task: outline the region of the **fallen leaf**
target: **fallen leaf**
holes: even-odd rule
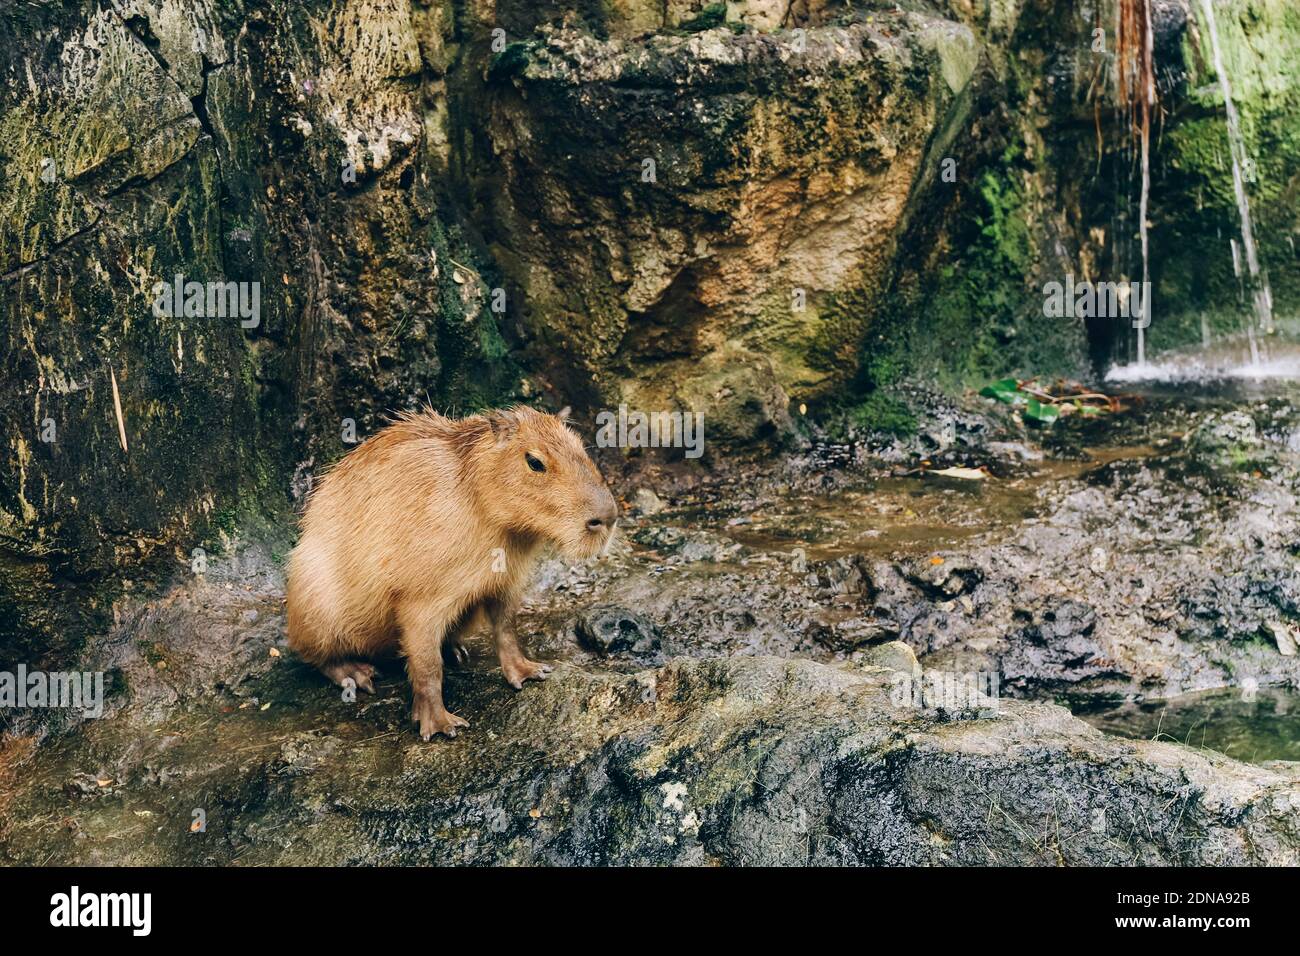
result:
[[[935,556],[930,559],[930,564],[934,566],[942,565],[945,561],[944,557],[939,556]]]
[[[541,815],[541,811],[537,808],[529,809],[529,816],[534,819],[538,819]]]
[[[976,469],[960,467],[949,467],[949,468],[933,470],[927,473],[934,475],[965,480],[983,480],[989,477],[987,473],[981,469]]]

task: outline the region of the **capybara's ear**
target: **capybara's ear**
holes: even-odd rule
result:
[[[556,413],[556,417],[562,421],[567,420],[572,411],[572,407],[566,404],[560,411]]]
[[[512,409],[495,409],[485,413],[485,417],[491,428],[498,446],[503,445],[513,439],[518,430],[519,422],[517,414]]]

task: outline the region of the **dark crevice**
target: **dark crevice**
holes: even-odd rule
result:
[[[22,264],[0,276],[0,282],[8,282],[30,271],[42,263],[50,260],[59,252],[95,230],[103,221],[104,217],[101,211],[91,223],[50,246],[46,253],[34,260]]]
[[[148,20],[140,15],[134,15],[123,20],[124,25],[132,35],[136,38],[155,61],[163,73],[185,94],[184,88],[174,78],[170,64],[160,51],[160,42],[154,33]],[[214,142],[214,146],[220,147],[207,107],[208,75],[226,65],[225,61],[218,63],[213,63],[208,60],[206,53],[200,53],[200,65],[201,87],[196,95],[187,97],[201,128]],[[217,172],[220,176],[220,165]]]
[[[207,108],[208,78],[211,73],[225,64],[211,64],[208,60],[206,54],[201,54],[201,87],[198,94],[189,98],[193,110],[203,130],[213,141],[215,146],[220,146]]]
[[[148,19],[141,15],[133,15],[122,20],[126,28],[150,55],[163,73],[189,101],[191,109],[203,132],[210,140],[216,155],[216,173],[219,186],[218,208],[220,221],[218,226],[222,252],[221,259],[225,262],[225,218],[224,209],[229,198],[221,158],[221,141],[217,136],[208,108],[207,99],[209,75],[229,62],[213,63],[208,60],[206,53],[200,53],[200,91],[191,97],[173,74],[171,66],[161,52],[161,44]],[[189,159],[195,151],[193,146],[180,161]],[[131,186],[140,185],[132,182]]]
[[[175,167],[191,158],[198,146],[199,142],[197,138],[187,151],[171,163],[151,176],[136,176],[128,179],[120,185],[104,194],[104,200],[112,199],[132,190],[148,185],[158,180]]]
[[[123,22],[127,29],[137,38],[159,65],[163,72],[170,76],[170,65],[160,52],[161,44],[157,36],[153,33],[151,25],[145,16],[138,14],[134,14],[124,19]]]

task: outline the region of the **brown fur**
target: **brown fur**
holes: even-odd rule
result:
[[[405,657],[414,696],[413,715],[425,740],[440,732],[451,736],[469,723],[444,708],[441,689],[444,652],[463,653],[458,638],[482,616],[490,622],[504,675],[518,689],[526,679],[544,679],[551,667],[528,660],[519,647],[511,622],[540,551],[550,543],[572,558],[592,557],[607,547],[618,514],[614,500],[577,436],[557,417],[518,407],[455,420],[428,410],[403,416],[346,456],[321,481],[310,497],[299,542],[288,560],[288,640],[295,651],[337,683],[352,679],[361,689],[372,690],[373,667],[360,660],[397,651]],[[525,455],[532,455],[546,466],[541,474],[531,468]]]

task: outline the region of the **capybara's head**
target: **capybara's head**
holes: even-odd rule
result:
[[[524,405],[484,413],[491,430],[490,440],[480,446],[480,474],[488,476],[488,489],[484,504],[493,520],[512,530],[532,534],[552,542],[571,558],[588,558],[604,552],[612,538],[618,513],[616,502],[578,436],[568,428],[561,416],[545,414]]]

